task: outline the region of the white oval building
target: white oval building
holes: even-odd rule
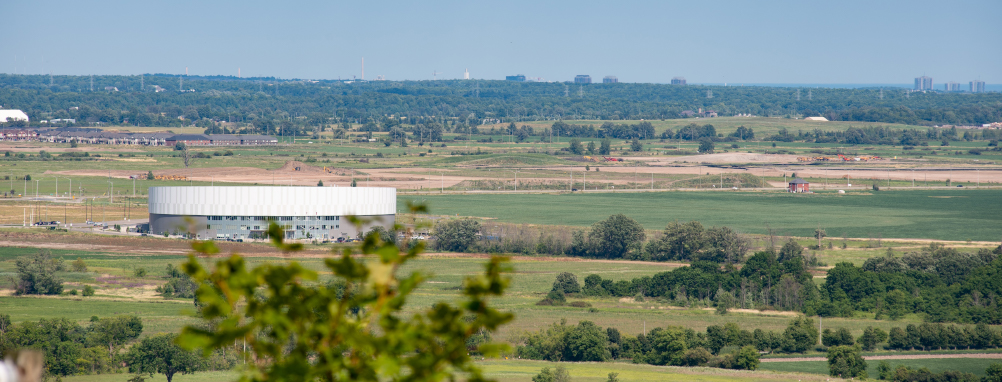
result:
[[[331,240],[354,237],[359,233],[359,229],[346,220],[346,216],[353,215],[371,222],[360,228],[364,232],[376,224],[390,229],[395,222],[396,192],[395,188],[359,187],[278,187],[272,186],[222,187],[149,187],[149,231],[154,234],[191,232],[199,239],[243,239],[264,237],[272,220],[283,226],[286,239],[306,239]]]

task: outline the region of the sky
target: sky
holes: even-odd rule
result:
[[[232,75],[310,79],[361,78],[361,62],[364,57],[366,80],[381,75],[390,80],[462,79],[464,70],[477,79],[503,79],[507,75],[521,74],[550,81],[571,81],[576,74],[587,74],[597,81],[610,74],[625,82],[666,83],[678,75],[692,83],[877,84],[910,84],[921,74],[933,77],[936,85],[980,79],[992,84],[1002,83],[1002,0],[921,1],[599,1],[351,1],[218,1],[2,0],[0,6],[4,21],[0,25],[0,73],[86,75],[163,73],[201,75]]]

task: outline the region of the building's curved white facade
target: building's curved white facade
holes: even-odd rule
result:
[[[396,190],[392,188],[362,187],[278,187],[274,186],[220,187],[201,186],[197,187],[150,187],[149,193],[150,233],[178,232],[191,232],[200,238],[246,238],[256,236],[266,231],[268,222],[273,220],[287,228],[287,238],[309,238],[327,239],[356,236],[359,230],[342,218],[351,215],[370,218],[377,224],[389,227],[395,219],[396,207]]]

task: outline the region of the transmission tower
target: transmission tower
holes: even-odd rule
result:
[[[707,90],[707,94],[706,98],[710,99],[713,98],[712,90]]]
[[[884,97],[883,89],[882,88],[880,89],[879,98],[882,100]]]
[[[812,93],[810,89],[809,88],[808,95],[808,100],[812,100]]]
[[[568,97],[569,97],[569,88],[566,84],[565,86],[565,98]]]
[[[183,91],[183,77],[179,76],[179,91]]]
[[[145,90],[144,89],[144,75],[141,75],[141,91]]]
[[[579,97],[583,97],[583,85],[579,85],[579,91],[578,93]]]
[[[801,100],[800,95],[800,89],[797,89],[796,94],[796,100],[799,101]]]
[[[91,75],[90,78],[90,91],[93,91],[93,75]]]

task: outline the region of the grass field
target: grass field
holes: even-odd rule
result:
[[[810,237],[818,226],[834,237],[924,238],[946,240],[974,240],[997,241],[1002,234],[1002,190],[965,190],[930,190],[833,193],[827,192],[805,195],[770,192],[681,192],[491,195],[439,195],[401,196],[399,205],[404,207],[406,201],[426,202],[436,214],[492,218],[504,222],[582,226],[588,226],[613,214],[622,213],[635,219],[649,229],[661,229],[671,221],[699,220],[705,226],[729,226],[742,233],[766,234],[769,226],[781,235]]]
[[[915,369],[926,367],[931,371],[937,373],[949,370],[953,370],[972,373],[983,377],[985,370],[991,363],[1000,363],[1000,359],[964,358],[945,358],[941,359],[898,359],[886,360],[894,370],[899,364]],[[790,372],[828,375],[828,361],[803,361],[801,362],[766,362],[759,365],[759,369],[781,372]],[[869,378],[876,379],[879,374],[877,370],[880,360],[869,360],[866,365]]]

